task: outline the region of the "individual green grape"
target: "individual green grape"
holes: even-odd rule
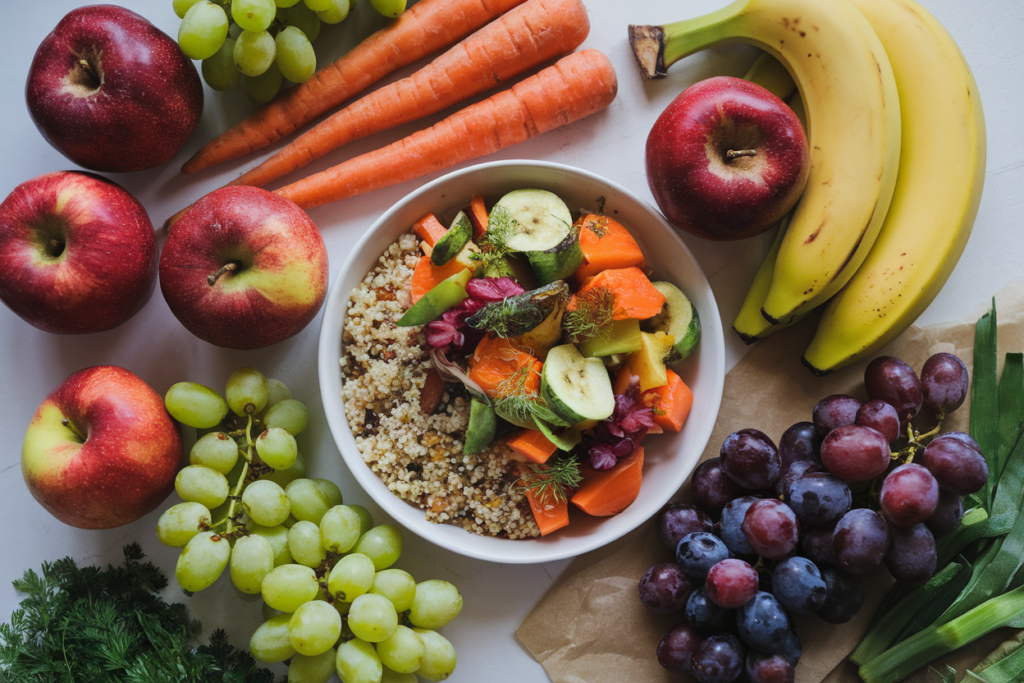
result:
[[[202,590],[213,584],[227,566],[230,557],[231,549],[229,541],[213,532],[206,531],[199,533],[188,541],[178,558],[175,571],[176,578],[180,586],[186,591],[195,592]]]
[[[448,623],[458,615],[462,608],[463,602],[462,596],[454,585],[446,581],[440,580],[427,580],[416,585],[415,596],[410,607],[409,620],[416,626],[429,629],[437,629]]]
[[[389,18],[396,18],[405,11],[407,2],[406,0],[370,0],[371,5],[382,15]]]
[[[231,0],[231,15],[235,22],[244,30],[256,32],[263,31],[269,28],[276,15],[276,5],[274,0]]]
[[[336,553],[345,553],[352,549],[360,536],[360,520],[358,514],[348,506],[336,505],[328,510],[322,518],[319,526],[321,544],[324,550]]]
[[[229,484],[224,474],[205,466],[190,465],[180,469],[175,478],[175,489],[182,500],[200,503],[208,509],[213,509],[225,502],[229,493]]]
[[[234,62],[233,52],[236,39],[229,35],[215,54],[202,61],[201,70],[204,82],[216,91],[226,91],[235,87],[241,79],[241,74]]]
[[[292,466],[297,456],[297,447],[295,439],[288,431],[279,427],[270,427],[260,434],[255,441],[255,446],[257,453],[264,463],[276,470],[286,469]]]
[[[256,595],[262,593],[262,582],[265,577],[274,567],[274,552],[268,540],[258,535],[253,534],[236,539],[231,555],[229,565],[232,582],[241,592],[252,595]]]
[[[201,0],[173,0],[172,5],[174,11],[179,19],[183,18],[189,9],[194,5]]]
[[[265,663],[283,662],[297,654],[289,639],[288,628],[292,614],[286,613],[271,618],[258,627],[251,637],[249,647],[252,656],[258,661]]]
[[[373,525],[372,517],[369,511],[364,507],[359,505],[351,504],[347,506],[356,511],[360,519],[360,535],[363,535],[371,529]]]
[[[381,595],[391,601],[397,612],[401,613],[411,608],[416,593],[417,587],[415,580],[409,573],[399,569],[384,569],[376,574],[372,586],[369,592]]]
[[[347,622],[348,626],[356,637],[369,642],[378,643],[390,637],[394,632],[398,624],[398,618],[396,610],[390,601],[382,596],[370,593],[366,593],[352,600]]]
[[[293,481],[304,477],[306,470],[306,466],[304,458],[300,451],[296,454],[296,460],[291,467],[284,470],[274,471],[261,476],[261,480],[273,481],[283,488]]]
[[[255,369],[244,367],[234,371],[227,380],[225,396],[229,407],[238,416],[255,415],[262,411],[269,398],[269,385],[264,375]],[[234,50],[234,60],[244,75],[256,75],[263,72],[273,60],[273,40],[267,31],[261,32],[243,32],[237,40]],[[247,68],[243,68],[239,61],[239,52],[243,54]],[[251,72],[264,61],[266,62],[259,71]],[[269,48],[269,57],[263,52]]]
[[[295,611],[289,625],[289,636],[293,647],[301,654],[312,656],[321,654],[332,648],[341,635],[342,619],[338,612],[329,603],[319,600],[313,600],[302,605]]]
[[[302,0],[306,7],[315,12],[324,11],[330,8],[332,0]]]
[[[274,567],[285,565],[293,562],[288,546],[288,529],[283,526],[279,525],[271,527],[261,525],[251,520],[246,526],[251,535],[257,535],[266,539],[270,545],[274,554]]]
[[[411,629],[399,624],[392,636],[376,644],[376,649],[383,665],[398,673],[414,673],[421,667],[424,658],[425,648],[423,641],[419,635]]]
[[[287,398],[274,403],[267,411],[263,419],[264,425],[268,427],[279,427],[284,429],[294,436],[301,434],[307,426],[309,414],[306,406],[298,400]]]
[[[372,561],[365,555],[358,553],[351,553],[340,558],[332,570],[328,578],[328,591],[341,602],[349,603],[367,592],[372,586],[375,572]]]
[[[275,568],[267,574],[262,583],[262,594],[265,602],[273,608],[289,613],[293,613],[303,604],[316,598],[319,588],[315,573],[311,568],[302,565],[292,564],[287,564]]]
[[[199,465],[211,468],[225,475],[229,474],[236,465],[238,458],[238,448],[236,442],[224,432],[210,432],[199,438],[190,450],[189,462],[193,465]]]
[[[418,679],[415,674],[404,674],[396,672],[384,665],[382,672],[382,677],[380,683],[418,683]]]
[[[382,676],[382,664],[372,644],[359,639],[355,638],[339,645],[337,649],[336,662],[336,669],[343,683],[379,683]]]
[[[288,26],[279,32],[275,39],[276,45],[277,63],[284,77],[293,82],[300,83],[307,81],[316,70],[316,57],[312,45],[304,33],[299,29],[293,26]]]
[[[317,656],[308,656],[301,654],[297,654],[293,657],[289,666],[287,683],[326,683],[333,675],[335,671],[336,649],[332,647]]]
[[[248,485],[241,495],[241,501],[244,510],[254,522],[263,526],[272,527],[282,524],[290,514],[290,504],[284,490],[274,482],[264,479],[260,479]]]
[[[329,480],[321,478],[315,478],[311,480],[317,485],[327,498],[330,507],[343,504],[343,496],[339,487]]]
[[[165,396],[165,406],[169,414],[178,421],[188,426],[203,429],[216,427],[227,414],[228,406],[224,399],[214,390],[201,384],[190,382],[179,382],[170,387]]]
[[[321,545],[319,528],[316,524],[306,521],[297,521],[289,530],[288,538],[289,544],[289,550],[295,562],[313,568],[318,567],[326,557],[326,553]]]
[[[417,676],[428,681],[439,681],[448,678],[453,672],[456,666],[456,655],[454,647],[445,637],[433,630],[418,628],[414,628],[415,633],[419,635],[425,647],[424,656],[421,666],[416,672]]]
[[[384,524],[372,528],[360,537],[352,551],[367,555],[372,560],[377,571],[390,567],[400,556],[402,549],[402,538],[401,531],[393,525]]]
[[[269,395],[265,410],[269,411],[271,408],[282,401],[291,399],[291,394],[290,390],[284,382],[275,378],[268,378]],[[266,423],[265,417],[263,422]],[[297,435],[293,431],[293,435]]]
[[[157,522],[156,529],[158,539],[164,544],[171,547],[183,547],[196,535],[201,531],[204,525],[208,526],[213,522],[210,510],[205,506],[196,502],[184,502],[175,505],[163,512]]]
[[[191,59],[200,60],[210,57],[220,48],[228,34],[228,18],[222,7],[208,0],[204,0],[191,6],[183,17],[178,33],[178,43],[183,53]]]
[[[271,101],[279,92],[284,80],[279,68],[276,63],[271,63],[264,73],[257,76],[243,76],[243,90],[251,101],[260,104],[264,104]]]
[[[300,478],[293,481],[285,487],[291,506],[292,515],[298,520],[311,522],[315,524],[319,524],[323,516],[332,505],[330,499],[321,486],[311,479]]]
[[[320,31],[321,25],[321,21],[314,11],[310,10],[305,4],[299,3],[291,7],[279,10],[278,14],[278,18],[285,26],[294,26],[302,31],[311,42],[315,42]]]
[[[325,23],[330,24],[337,24],[342,22],[348,16],[350,9],[350,0],[332,0],[332,6],[328,10],[317,12],[317,16]]]

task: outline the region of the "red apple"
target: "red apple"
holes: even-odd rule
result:
[[[153,227],[143,206],[119,185],[93,174],[77,172],[53,172],[30,180],[18,186],[0,205],[0,298],[10,309],[31,324],[47,332],[66,334],[95,332],[114,328],[135,314],[148,301],[156,282],[157,250]]]
[[[182,458],[182,442],[176,426],[164,407],[163,399],[142,380],[128,370],[113,366],[96,366],[73,373],[47,397],[36,412],[26,432],[22,448],[22,472],[30,492],[49,512],[64,523],[83,529],[106,529],[129,523],[154,510],[174,488],[174,479]]]
[[[254,349],[277,343],[298,333],[316,316],[326,295],[329,271],[326,247],[318,229],[306,213],[294,203],[271,192],[256,187],[236,186],[221,188],[200,199],[173,225],[161,254],[159,269],[161,290],[172,312],[191,333],[214,345],[236,349]]]
[[[646,147],[646,167],[649,185],[659,207],[669,221],[689,233],[712,240],[734,240],[759,234],[778,222],[796,204],[806,183],[809,169],[807,139],[800,120],[784,102],[762,87],[738,78],[716,77],[696,83],[677,96],[656,121],[648,137]]]
[[[172,38],[132,11],[109,4],[78,8],[66,15],[38,47],[30,68],[26,88],[26,99],[32,119],[47,141],[76,164],[98,171],[121,172],[152,168],[170,160],[180,150],[200,120],[203,104],[203,89],[195,67]]]

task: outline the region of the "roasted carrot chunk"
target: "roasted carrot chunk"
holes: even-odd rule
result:
[[[541,431],[533,429],[523,429],[507,440],[507,445],[515,452],[539,464],[545,463],[558,448]]]
[[[615,307],[613,318],[619,320],[634,318],[642,320],[655,316],[661,311],[665,301],[664,295],[653,286],[645,274],[637,267],[604,270],[592,277],[586,279],[577,293],[577,297],[590,290],[601,287],[607,288],[615,298]],[[576,310],[576,296],[567,305],[567,310]]]
[[[477,240],[486,232],[488,224],[488,212],[482,195],[477,195],[472,198],[469,210],[467,213],[473,227],[473,240]]]
[[[680,432],[693,403],[693,395],[691,390],[673,370],[666,369],[668,381],[666,385],[649,390],[641,394],[641,400],[647,405],[654,409],[653,421],[664,430]],[[613,383],[613,390],[615,394],[621,394],[627,390],[632,372],[628,365],[624,365],[618,372]]]
[[[632,267],[644,268],[646,264],[639,246],[630,233],[618,222],[605,216],[588,214],[581,217],[577,222],[580,227],[580,246],[583,253],[583,261],[575,273],[576,281],[580,282],[605,270]]]
[[[439,239],[447,233],[447,230],[432,213],[429,213],[413,225],[414,232],[424,241],[432,247],[434,246]]]
[[[609,470],[594,470],[588,467],[582,468],[583,482],[571,498],[571,502],[588,514],[595,516],[610,516],[620,513],[638,497],[641,485],[644,450],[642,446],[638,446],[630,455],[620,461]]]
[[[487,336],[479,343],[469,363],[469,377],[479,384],[486,394],[492,398],[505,396],[513,392],[525,394],[533,394],[539,392],[541,364],[537,359],[521,350],[508,339]]]

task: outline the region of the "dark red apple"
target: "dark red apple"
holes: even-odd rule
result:
[[[32,119],[47,141],[76,164],[97,171],[118,172],[148,169],[167,162],[181,149],[199,121],[203,105],[203,91],[196,68],[172,38],[135,13],[114,5],[98,5],[79,8],[66,15],[38,47],[30,68],[26,88],[26,99]]]
[[[807,139],[800,120],[784,102],[762,87],[739,78],[715,77],[696,83],[677,96],[656,121],[648,137],[646,147],[646,168],[649,185],[659,207],[669,221],[689,233],[711,240],[735,240],[759,234],[777,223],[797,202],[806,183],[809,169]]]
[[[22,448],[22,472],[30,492],[52,514],[64,523],[83,529],[106,529],[129,523],[154,510],[172,491],[182,455],[182,441],[173,421],[165,409],[163,399],[141,379],[129,371],[116,366],[96,366],[73,373],[49,395],[35,413],[26,432]]]
[[[89,173],[68,171],[45,174],[20,184],[0,205],[0,298],[10,309],[32,325],[47,332],[66,334],[95,332],[110,329],[126,321],[143,307],[156,287],[157,249],[153,227],[144,208],[134,197],[114,182]]]
[[[277,343],[298,333],[315,317],[326,295],[329,271],[326,248],[320,232],[308,215],[293,202],[261,188],[233,185],[215,191],[198,200],[171,228],[160,257],[159,272],[161,290],[172,312],[187,329],[200,338],[215,345],[235,349],[254,349]]]

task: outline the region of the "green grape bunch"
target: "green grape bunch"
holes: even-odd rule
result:
[[[374,525],[370,513],[361,506],[344,504],[341,490],[329,480],[309,478],[295,438],[306,429],[309,415],[305,405],[292,398],[286,385],[251,368],[239,368],[229,377],[224,395],[199,383],[179,382],[166,391],[165,404],[171,416],[200,433],[174,485],[182,501],[164,511],[157,522],[156,533],[162,544],[181,549],[175,572],[180,587],[191,593],[210,587],[226,570],[239,593],[262,596],[265,622],[252,634],[249,647],[254,659],[266,663],[290,661],[288,680],[292,683],[325,683],[336,671],[346,683],[392,681],[443,680],[453,673],[457,658],[452,644],[437,631],[460,613],[463,599],[455,585],[439,580],[416,581],[410,574],[393,566],[402,553],[402,531],[390,524]]]

